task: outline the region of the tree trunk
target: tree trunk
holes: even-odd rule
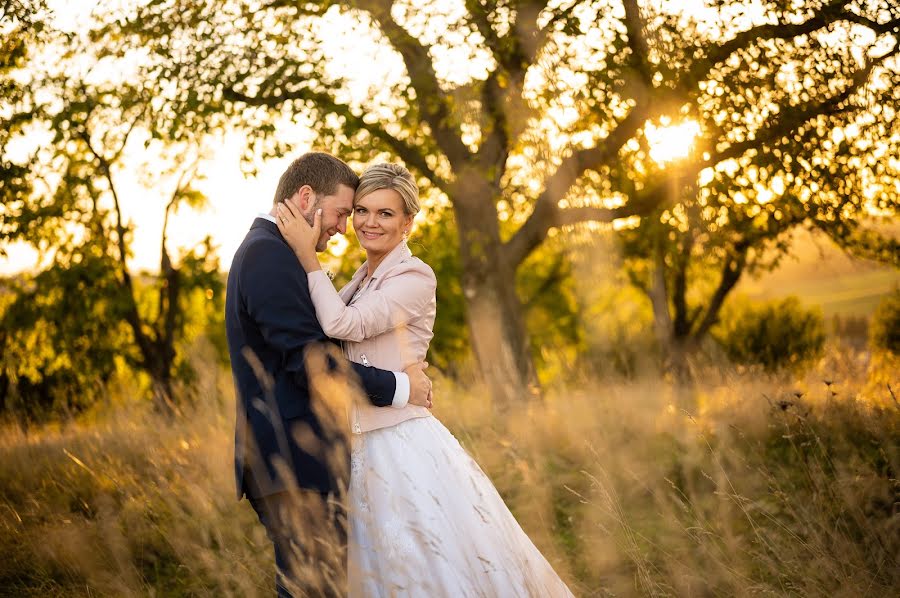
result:
[[[654,249],[654,263],[651,280],[645,290],[651,302],[654,322],[654,329],[658,344],[665,357],[674,339],[674,329],[670,311],[669,293],[666,278],[664,254],[662,243],[658,241]]]
[[[497,407],[505,408],[537,395],[539,388],[523,314],[523,307],[516,291],[516,265],[507,263],[504,256],[494,199],[494,191],[490,184],[474,173],[460,175],[454,190],[453,202],[459,234],[463,289],[474,354],[482,378],[488,386]]]
[[[173,381],[170,375],[163,373],[151,373],[154,407],[157,412],[169,417],[173,417],[180,414],[174,394]]]
[[[171,343],[161,342],[145,333],[141,325],[141,321],[137,313],[136,303],[133,301],[128,320],[131,325],[140,354],[139,366],[151,378],[152,396],[155,410],[169,416],[177,415],[178,410],[173,388],[174,381],[172,374],[174,358],[174,352]]]
[[[537,377],[522,314],[522,306],[515,292],[514,275],[498,270],[492,273],[488,270],[485,276],[464,275],[467,311],[473,349],[482,377],[489,387],[496,404],[502,408],[519,403],[538,394]]]
[[[685,386],[692,386],[694,381],[693,371],[692,371],[690,359],[697,351],[699,346],[695,339],[689,336],[673,337],[666,351],[666,365],[668,370],[678,384]]]
[[[171,417],[180,413],[174,389],[173,362],[171,353],[165,343],[151,341],[146,344],[146,349],[142,348],[142,369],[150,376],[154,409],[161,414]]]

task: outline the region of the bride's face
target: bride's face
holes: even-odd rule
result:
[[[401,242],[404,232],[408,231],[414,218],[405,214],[401,197],[397,192],[391,189],[381,189],[370,193],[356,200],[353,213],[353,225],[360,243],[368,254],[379,255],[388,253]]]

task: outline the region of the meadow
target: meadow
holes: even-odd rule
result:
[[[804,375],[765,375],[751,369],[711,368],[689,389],[653,375],[631,380],[567,380],[547,389],[546,400],[497,415],[478,387],[462,388],[439,379],[435,413],[455,433],[495,483],[521,524],[578,596],[888,596],[900,586],[900,483],[896,480],[900,458],[900,406],[888,386],[898,363],[835,345]],[[271,594],[272,551],[249,505],[234,499],[232,472],[233,393],[229,373],[211,360],[201,367],[193,402],[175,422],[156,415],[144,404],[127,398],[137,390],[124,382],[111,389],[110,404],[67,424],[26,430],[8,425],[0,436],[0,596],[265,596]]]

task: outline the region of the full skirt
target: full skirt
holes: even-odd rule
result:
[[[556,597],[573,595],[517,523],[489,479],[448,430],[434,416],[409,420],[398,425],[354,436],[351,463],[349,551],[349,586],[351,598],[372,597]]]

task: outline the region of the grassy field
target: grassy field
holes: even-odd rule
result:
[[[439,384],[437,414],[461,440],[493,480],[522,525],[578,596],[888,596],[900,589],[900,448],[900,407],[884,385],[897,372],[896,363],[875,363],[865,354],[833,350],[803,378],[764,377],[751,371],[711,370],[694,389],[676,389],[658,377],[629,382],[579,380],[549,390],[547,401],[497,417],[478,389]],[[272,553],[249,505],[232,498],[232,392],[228,373],[208,365],[200,380],[201,399],[173,426],[132,401],[69,425],[25,432],[12,426],[2,430],[0,445],[0,594],[11,596],[262,596],[271,595]]]
[[[802,278],[769,283],[767,288],[753,287],[755,292],[748,293],[751,297],[762,298],[770,298],[794,295],[802,298],[803,302],[808,305],[821,307],[824,315],[828,317],[835,315],[846,316],[870,316],[884,296],[900,285],[900,272],[890,269],[873,269],[856,272],[842,273],[820,277]]]
[[[778,298],[793,295],[800,297],[806,305],[821,307],[825,317],[838,316],[870,316],[882,298],[900,285],[900,270],[887,265],[852,258],[819,235],[813,235],[806,231],[800,230],[795,233],[789,256],[775,270],[755,278],[747,277],[740,283],[738,289],[752,298],[761,299]],[[900,231],[893,231],[896,236]]]

